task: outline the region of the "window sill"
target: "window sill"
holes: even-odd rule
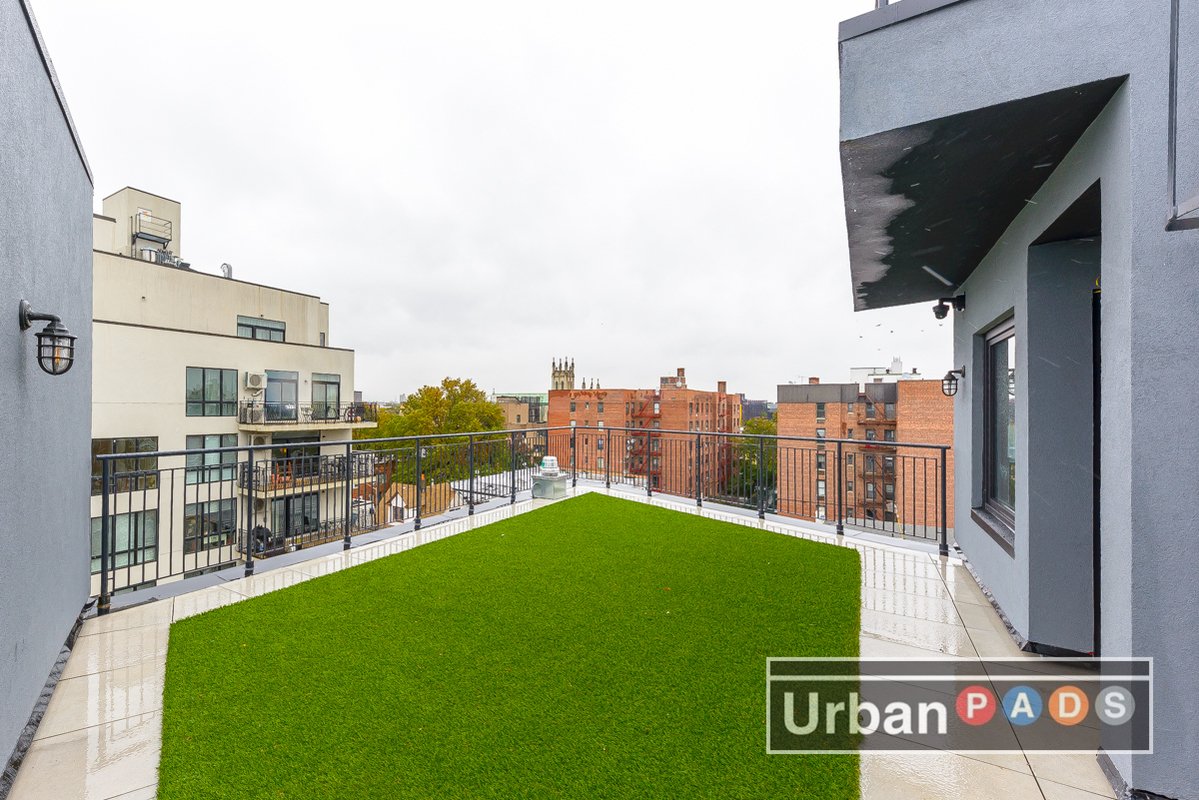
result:
[[[1014,558],[1014,547],[1015,539],[1014,530],[1004,522],[982,508],[971,508],[971,519],[989,535],[1009,556]]]

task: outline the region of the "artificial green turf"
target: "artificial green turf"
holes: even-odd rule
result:
[[[159,799],[179,798],[653,798],[858,798],[857,756],[768,756],[765,751],[765,669],[767,656],[857,656],[859,621],[859,565],[857,552],[600,495],[589,494],[177,623],[171,629],[166,678]]]

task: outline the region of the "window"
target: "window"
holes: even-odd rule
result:
[[[865,486],[866,488],[866,498],[869,500],[873,500],[875,497],[875,486],[873,483],[867,482]]]
[[[322,348],[326,346],[326,333],[323,331],[319,333],[319,344]]]
[[[894,429],[889,429],[884,431],[884,440],[893,442],[896,441],[896,433]]]
[[[818,499],[824,499],[826,496],[826,481],[822,479],[816,480],[816,495]]]
[[[235,416],[237,412],[238,389],[237,384],[238,371],[231,369],[224,369],[193,367],[186,367],[186,416]]]
[[[823,452],[818,452],[816,455],[816,469],[821,471],[826,470],[827,454]]]
[[[186,456],[185,484],[194,484],[233,480],[238,456],[236,451],[224,453],[191,453]],[[186,437],[185,444],[187,450],[207,450],[224,447],[232,447],[237,445],[237,434],[213,434],[211,435],[191,435]]]
[[[274,533],[291,536],[318,531],[320,522],[318,496],[315,492],[283,498],[277,498],[272,501],[272,526]]]
[[[110,561],[116,568],[127,567],[157,560],[158,555],[157,522],[157,509],[110,515],[109,541],[110,545]],[[101,569],[102,518],[91,518],[91,572],[96,575]]]
[[[597,427],[601,428],[605,427],[605,422],[601,420],[597,422]]]
[[[1010,526],[1014,526],[1016,463],[1016,421],[1015,417],[1016,349],[1014,321],[1010,319],[995,328],[985,336],[984,378],[986,387],[984,394],[984,507]]]
[[[853,438],[854,434],[854,429],[852,428],[848,428],[846,432],[846,438],[851,439]]]
[[[884,409],[885,417],[888,419],[895,419],[895,404],[891,402],[886,402]]]
[[[268,341],[285,342],[285,322],[237,315],[237,337]]]
[[[516,419],[515,420],[516,424],[520,424],[521,422],[521,416],[518,412],[516,415]]]
[[[826,403],[822,402],[818,402],[816,405],[816,418],[818,422],[823,422],[826,417]]]
[[[188,554],[232,545],[235,541],[236,523],[236,504],[234,499],[228,498],[214,501],[186,504],[184,508],[184,528],[183,553]]]
[[[895,487],[893,483],[886,483],[884,487],[885,491],[885,497],[889,500],[893,500],[895,496]]]
[[[867,401],[865,408],[866,413],[865,415],[867,419],[871,419],[875,418],[875,407],[873,403]]]
[[[267,422],[294,421],[298,419],[298,373],[293,371],[284,371],[266,370],[267,384],[264,396],[264,405]]]
[[[604,458],[601,456],[597,456],[597,468],[602,469],[604,468]]]
[[[877,431],[873,429],[866,429],[866,440],[873,441],[877,439]]]
[[[312,414],[314,420],[334,420],[340,418],[340,376],[336,374],[312,373]]]
[[[892,456],[884,456],[883,459],[884,470],[888,472],[894,472],[895,464],[895,458]]]
[[[851,453],[845,455],[845,459],[846,465],[852,467],[855,462],[855,454]]]
[[[825,438],[826,434],[826,428],[817,428],[815,432],[817,438]]]
[[[597,451],[602,451],[604,448],[604,439],[601,437],[597,437],[596,443],[596,447]]]
[[[572,413],[576,412],[577,408],[577,404],[576,401],[572,400],[571,402],[570,400],[570,412]]]
[[[847,405],[847,413],[849,414],[853,414],[854,412],[854,403],[852,402],[848,402]]]
[[[603,412],[604,414],[604,402],[602,401],[598,401],[597,404],[597,412],[602,414]]]
[[[158,437],[129,437],[131,438],[92,439],[92,495],[100,495],[103,480],[102,465],[97,456],[112,454],[127,454],[125,457],[109,461],[109,473],[112,490],[116,493],[156,489],[158,484],[157,458],[137,455],[156,451],[158,447]]]
[[[874,473],[876,465],[875,456],[871,455],[866,456],[865,468],[868,473]]]
[[[854,480],[846,480],[846,489],[847,493],[852,493],[854,490]]]

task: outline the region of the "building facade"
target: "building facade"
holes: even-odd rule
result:
[[[778,386],[777,426],[779,435],[820,439],[858,440],[841,446],[841,504],[846,524],[926,535],[935,529],[940,515],[940,451],[934,448],[903,447],[899,444],[953,445],[953,401],[942,393],[940,381],[914,380],[868,383],[822,384],[814,377],[807,384]],[[778,514],[821,521],[835,517],[838,486],[836,447],[809,441],[780,441],[778,445]],[[953,519],[952,483],[946,495],[948,518]],[[947,471],[952,475],[952,451],[947,452]]]
[[[1199,369],[1194,333],[1199,327],[1199,82],[1199,2],[1128,3],[1115,0],[964,0],[915,3],[906,0],[841,24],[841,154],[854,304],[862,310],[919,302],[934,303],[938,319],[952,315],[954,337],[956,540],[1027,650],[1154,658],[1155,697],[1153,753],[1101,753],[1099,761],[1118,788],[1156,797],[1199,797],[1199,774],[1192,754],[1199,751],[1199,675],[1192,666],[1199,655],[1196,511],[1188,461],[1199,448],[1199,428],[1187,424],[1193,404],[1187,393],[1163,388],[1162,378]]]
[[[503,393],[493,395],[491,399],[501,407],[505,416],[505,429],[520,429],[544,426],[547,422],[548,416],[548,393]]]
[[[299,536],[307,543],[340,536],[347,512],[345,479],[333,463],[345,450],[321,446],[325,442],[349,440],[356,429],[375,427],[375,407],[354,400],[354,351],[331,346],[328,306],[317,297],[193,270],[180,259],[180,203],[127,187],[103,200],[103,213],[94,216],[94,315],[95,349],[92,418],[92,571],[99,570],[102,469],[96,455],[125,453],[130,457],[111,462],[115,490],[127,505],[111,510],[118,588],[153,585],[159,575],[201,572],[230,564],[239,557],[251,529],[260,555],[286,547]],[[143,452],[205,449],[257,445],[252,474],[233,467],[245,454],[232,453],[157,459],[137,456]],[[356,527],[370,527],[373,505],[350,503]]]
[[[6,412],[0,422],[4,456],[0,461],[0,665],[0,760],[7,763],[13,751],[28,744],[20,735],[39,707],[39,696],[88,598],[87,562],[83,534],[87,525],[87,475],[91,382],[91,272],[89,219],[92,201],[92,177],[32,12],[25,0],[0,0],[0,97],[4,98],[0,124],[0,306],[5,316],[0,351],[0,403]],[[20,301],[28,301],[35,312],[57,315],[77,337],[73,366],[63,375],[49,375],[39,367],[36,337],[46,322],[21,331],[16,317]],[[0,796],[7,790],[8,773],[0,777]]]
[[[578,433],[576,460],[582,473],[628,476],[648,481],[653,489],[684,496],[693,492],[698,479],[707,494],[718,494],[731,472],[731,452],[728,445],[706,444],[702,453],[694,453],[695,438],[682,432],[740,433],[742,418],[740,395],[728,393],[725,381],[718,382],[716,391],[692,389],[686,385],[685,369],[679,368],[674,375],[660,378],[657,389],[616,389],[594,388],[550,390],[549,395],[549,427],[617,428],[610,434],[589,430]],[[551,436],[550,450],[564,465],[574,463],[569,449],[563,450],[563,436]]]

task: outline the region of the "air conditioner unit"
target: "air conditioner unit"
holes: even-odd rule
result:
[[[266,373],[256,373],[247,371],[245,374],[245,387],[248,389],[258,391],[265,388],[267,381]]]
[[[265,411],[263,407],[259,405],[250,405],[244,409],[243,419],[245,424],[255,424],[260,425],[265,423]]]
[[[257,435],[252,438],[252,444],[255,446],[262,446],[267,444],[267,440],[266,436],[261,435]]]

